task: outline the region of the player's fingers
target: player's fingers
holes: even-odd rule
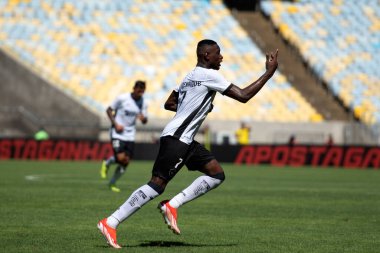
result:
[[[269,54],[267,53],[266,53],[266,58],[267,62],[269,58]]]
[[[273,61],[274,59],[274,54],[275,53],[271,52],[270,57],[270,61]]]
[[[278,51],[279,51],[277,48],[275,55],[276,59],[278,55]]]

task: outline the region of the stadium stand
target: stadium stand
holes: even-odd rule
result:
[[[373,54],[380,49],[380,6],[377,0],[359,1],[326,0],[316,1],[308,1],[302,0],[296,2],[262,1],[261,7],[265,14],[269,16],[284,38],[297,48],[318,77],[326,83],[335,96],[339,98],[345,105],[353,111],[356,117],[366,124],[373,125],[380,123],[380,83],[378,67],[380,63],[379,58]]]
[[[180,82],[183,76],[196,62],[194,50],[198,41],[204,38],[212,38],[220,43],[225,60],[221,70],[227,79],[239,85],[246,85],[263,73],[265,56],[249,38],[221,1],[216,0],[178,1],[174,0],[162,1],[123,0],[99,1],[52,0],[48,1],[30,0],[1,0],[0,5],[1,10],[0,19],[0,48],[20,60],[27,66],[66,93],[103,115],[105,108],[117,94],[130,91],[135,79],[147,80],[148,88],[146,95],[150,102],[150,114],[157,118],[169,118],[173,114],[164,110],[162,104],[172,89]],[[324,119],[289,82],[282,73],[278,73],[252,103],[239,105],[234,102],[235,111],[230,110],[231,100],[224,98],[218,98],[210,119],[239,120],[244,117],[251,120],[293,122],[318,122]],[[206,14],[209,18],[201,19]]]

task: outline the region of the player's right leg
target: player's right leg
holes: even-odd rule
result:
[[[104,219],[98,222],[97,226],[100,231],[104,237],[107,243],[108,244],[113,247],[116,248],[121,248],[121,247],[117,242],[116,229],[115,229],[111,227],[107,224],[107,218],[104,218]]]
[[[105,218],[98,222],[98,228],[105,238],[108,244],[115,248],[120,248],[120,245],[117,244],[116,231],[118,225],[129,217],[137,211],[144,205],[162,193],[166,184],[162,185],[157,185],[151,181],[149,183],[142,186],[135,190],[129,197],[112,215],[107,218]]]

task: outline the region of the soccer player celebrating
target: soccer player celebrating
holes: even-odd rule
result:
[[[112,125],[110,130],[112,145],[114,153],[114,156],[103,162],[101,170],[101,177],[105,179],[110,166],[113,162],[117,162],[118,164],[113,176],[110,181],[109,184],[110,189],[115,192],[120,192],[120,188],[116,187],[116,182],[125,172],[131,158],[132,158],[134,150],[134,145],[136,129],[135,125],[138,118],[143,124],[147,124],[147,106],[143,98],[146,86],[145,82],[141,81],[136,81],[132,93],[126,93],[118,96],[107,109],[106,111]]]
[[[181,234],[177,222],[177,209],[182,205],[197,198],[220,185],[225,179],[224,171],[213,155],[198,142],[194,141],[194,137],[207,115],[212,110],[212,102],[217,92],[243,103],[247,102],[255,96],[276,71],[278,64],[277,59],[278,51],[266,54],[266,72],[258,79],[243,89],[229,82],[218,72],[223,58],[220,52],[220,48],[216,42],[211,40],[201,40],[197,46],[197,66],[187,74],[178,88],[172,92],[165,103],[165,109],[177,112],[175,116],[167,125],[161,134],[159,152],[154,164],[150,181],[134,191],[126,201],[110,216],[98,222],[98,227],[109,245],[115,248],[120,248],[116,238],[116,230],[119,224],[124,221],[148,202],[163,193],[168,183],[185,164],[189,170],[197,170],[204,173],[185,189],[170,200],[161,201],[158,207],[164,218],[165,222],[174,233]]]

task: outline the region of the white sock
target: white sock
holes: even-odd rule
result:
[[[112,215],[107,218],[107,223],[110,227],[115,228],[122,222],[138,210],[144,205],[159,195],[154,189],[147,185],[143,185],[132,193],[125,203],[118,208]]]
[[[224,181],[204,175],[199,177],[189,186],[170,200],[169,203],[172,207],[177,208],[182,205],[201,196],[207,192],[215,188],[223,182]]]

